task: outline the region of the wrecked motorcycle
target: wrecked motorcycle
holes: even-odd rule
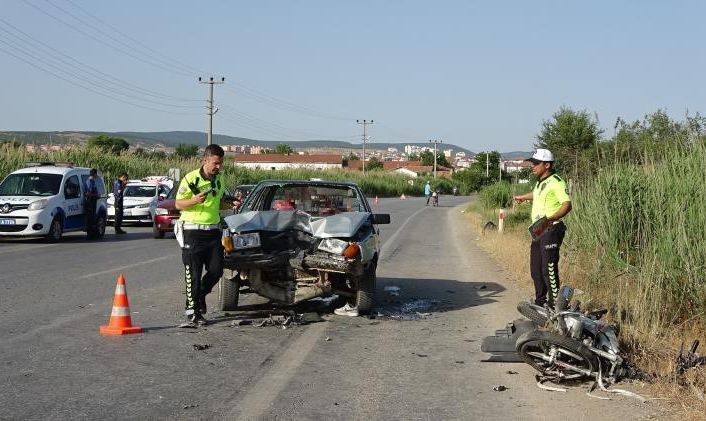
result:
[[[621,356],[617,334],[617,326],[607,323],[603,318],[607,310],[582,313],[577,302],[569,306],[574,290],[565,285],[561,290],[554,310],[528,303],[519,303],[518,310],[523,315],[543,327],[523,333],[516,341],[516,350],[522,359],[541,373],[545,377],[555,381],[574,380],[585,378],[594,378],[603,389],[603,378],[613,382],[628,374]]]

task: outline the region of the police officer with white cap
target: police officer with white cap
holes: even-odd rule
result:
[[[514,200],[519,203],[528,200],[532,200],[532,220],[533,224],[530,228],[533,235],[530,251],[530,264],[531,274],[535,287],[535,304],[540,305],[548,304],[553,309],[560,288],[559,271],[560,248],[567,228],[561,219],[571,211],[572,207],[567,186],[564,180],[554,172],[554,155],[547,149],[537,149],[531,157],[525,160],[532,163],[532,172],[537,177],[537,181],[532,191],[522,195],[514,196]]]

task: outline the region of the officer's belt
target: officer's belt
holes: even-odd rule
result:
[[[201,224],[187,223],[183,223],[183,229],[186,230],[211,230],[218,229],[220,228],[220,224]]]

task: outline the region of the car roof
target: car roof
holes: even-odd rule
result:
[[[161,184],[162,183],[147,182],[140,181],[136,182],[130,182],[126,183],[126,186],[138,186],[151,187],[155,187]]]
[[[308,180],[264,180],[257,184],[260,186],[273,186],[296,185],[329,186],[341,187],[360,188],[356,183],[348,182],[328,181],[322,180],[314,180],[316,181]]]
[[[76,172],[80,174],[87,174],[90,172],[90,168],[80,167],[54,166],[54,165],[43,165],[39,166],[34,166],[21,169],[13,172],[12,174],[41,173],[39,174],[55,174],[62,175],[73,172]]]

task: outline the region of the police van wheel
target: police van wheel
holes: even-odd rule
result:
[[[61,240],[63,233],[63,227],[60,218],[56,217],[51,222],[49,231],[46,237],[47,241],[52,242],[57,242]]]
[[[229,269],[224,269],[224,273],[219,282],[218,287],[218,306],[220,311],[232,311],[237,309],[239,299],[240,281],[239,276],[237,271]]]

